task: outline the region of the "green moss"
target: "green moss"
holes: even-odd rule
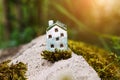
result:
[[[61,50],[55,49],[55,52],[47,51],[48,50],[42,51],[44,52],[40,55],[44,57],[43,58],[47,60],[52,62],[53,63],[56,61],[64,59],[67,59],[71,57],[72,52],[69,50]]]
[[[69,46],[71,50],[75,53],[79,55],[82,55],[86,60],[89,64],[90,65],[94,68],[99,75],[102,80],[120,80],[120,58],[116,55],[115,54],[104,50],[90,45],[80,42],[76,42],[71,40],[69,42]]]
[[[14,64],[9,65],[10,60],[8,61],[7,61],[0,63],[0,80],[27,80],[26,75],[25,77],[26,70],[27,72],[27,67],[24,63],[20,62],[18,64],[12,65]]]

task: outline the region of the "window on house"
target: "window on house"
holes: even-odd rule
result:
[[[62,38],[64,35],[63,33],[60,34]]]
[[[57,37],[56,40],[57,42],[59,39],[59,37]]]
[[[62,44],[60,44],[60,47],[64,47],[64,45]]]
[[[54,46],[55,45],[51,44],[51,48],[54,48]]]
[[[55,32],[58,32],[58,28],[55,28]]]
[[[52,38],[52,35],[48,35],[48,38]]]

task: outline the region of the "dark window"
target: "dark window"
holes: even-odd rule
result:
[[[57,37],[56,40],[57,42],[59,39],[59,37]]]
[[[60,47],[64,47],[64,45],[62,44],[60,44]]]
[[[52,38],[52,35],[48,35],[49,38]]]
[[[61,33],[61,37],[65,36],[63,35],[65,34]]]
[[[55,45],[51,44],[51,48],[54,48],[54,46]]]
[[[55,28],[55,32],[58,32],[58,28]]]

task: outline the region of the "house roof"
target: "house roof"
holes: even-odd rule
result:
[[[59,21],[56,22],[47,28],[47,32],[48,31],[52,28],[57,25],[58,26],[66,31],[67,31],[66,25],[64,24]]]

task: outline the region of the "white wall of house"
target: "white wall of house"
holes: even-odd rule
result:
[[[63,33],[65,38],[66,36],[67,38],[67,31],[66,31],[63,29],[57,26],[55,26],[52,28],[48,31],[47,30],[47,35],[51,34],[53,37],[57,37],[61,35],[58,34]],[[59,29],[58,30],[58,32],[55,32],[55,28]],[[48,35],[47,38],[48,40]]]
[[[58,26],[57,25],[53,27],[45,33],[47,34],[46,38],[47,36],[47,42],[46,40],[47,43],[47,47],[46,45],[47,50],[52,51],[56,50],[54,49],[56,48],[62,50],[67,50],[68,49],[67,36],[67,31],[66,31]],[[54,48],[51,48],[51,44],[54,44]],[[55,29],[58,29],[57,33],[56,31],[55,33]],[[49,35],[51,35],[51,38],[49,38]],[[59,40],[56,40],[56,38],[59,38]],[[62,48],[61,45],[61,44],[63,44]],[[60,35],[63,34],[63,36]]]

